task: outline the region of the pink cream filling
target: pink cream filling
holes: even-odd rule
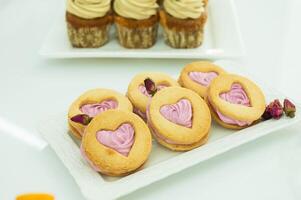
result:
[[[101,130],[96,133],[96,137],[98,141],[99,142],[105,146],[114,150],[127,157],[131,149],[134,142],[134,129],[131,124],[127,123],[123,124],[117,129],[115,131]]]
[[[139,88],[138,88],[141,93],[148,97],[151,97],[150,93],[149,95],[148,93],[145,86],[144,85],[140,85]],[[157,87],[158,91],[169,86],[164,85],[157,85]]]
[[[175,104],[162,106],[160,110],[160,113],[168,120],[174,123],[185,127],[190,128],[192,127],[192,107],[190,101],[186,99],[181,100]],[[149,115],[149,106],[147,109],[147,122],[152,132],[152,133],[165,142],[171,144],[181,144],[165,137],[158,132],[153,125],[151,119]]]
[[[81,105],[80,111],[84,114],[88,115],[90,117],[94,117],[99,114],[107,110],[114,109],[116,109],[118,106],[118,102],[117,102],[114,100],[105,100],[99,103],[91,104],[86,104],[82,106]],[[81,130],[81,129],[74,127],[78,132],[79,133],[82,135],[84,134]]]
[[[227,92],[220,94],[220,98],[230,103],[242,105],[250,107],[251,106],[250,101],[246,93],[240,84],[236,83],[235,83],[231,86],[231,90],[228,92]],[[252,124],[252,122],[242,121],[233,119],[224,115],[215,108],[214,108],[219,118],[224,122],[228,124],[231,124],[240,126],[244,126]]]
[[[215,72],[190,72],[188,75],[190,78],[191,79],[201,85],[205,87],[208,87],[213,79],[217,77],[219,75]]]
[[[147,118],[146,113],[142,112],[142,111],[135,107],[134,106],[133,112],[138,115],[145,121],[147,120]]]
[[[82,113],[86,114],[90,117],[94,117],[99,114],[107,110],[112,109],[116,109],[118,106],[118,102],[117,102],[114,100],[105,100],[100,103],[90,104],[83,105],[80,109]]]

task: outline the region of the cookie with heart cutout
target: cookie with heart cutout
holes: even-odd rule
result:
[[[123,95],[113,90],[105,89],[93,89],[86,92],[76,99],[72,104],[69,109],[68,116],[68,122],[70,131],[76,138],[81,139],[85,129],[90,120],[94,117],[103,112],[107,110],[113,109],[117,109],[132,112],[133,108],[131,102]],[[86,122],[80,123],[76,120],[74,120],[77,116],[82,117],[87,117]]]
[[[255,123],[259,119],[260,119],[265,110],[265,97],[262,91],[255,83],[248,79],[244,77],[238,75],[230,74],[223,74],[218,77],[212,81],[208,89],[206,100],[209,106],[213,117],[217,123],[226,128],[239,130],[247,127]]]
[[[197,94],[189,89],[178,87],[170,87],[156,93],[149,104],[147,112],[147,120],[149,127],[152,132],[155,139],[162,145],[169,149],[176,151],[187,151],[203,145],[207,142],[211,125],[211,118],[210,111],[205,101]]]
[[[222,74],[226,73],[226,71],[220,67],[210,62],[204,61],[197,61],[199,62],[194,62],[187,65],[182,69],[180,76],[178,80],[178,81],[181,86],[192,90],[199,94],[202,98],[206,96],[207,89],[213,79]]]
[[[82,140],[81,149],[82,155],[95,170],[109,176],[123,176],[133,172],[143,165],[148,158],[152,147],[152,137],[149,129],[143,120],[136,114],[120,110],[109,110],[95,117],[88,125]]]
[[[156,72],[152,72],[146,73],[148,72],[144,73],[141,73],[136,75],[131,81],[128,87],[127,94],[128,97],[132,103],[134,107],[134,112],[140,116],[145,120],[146,120],[146,110],[148,103],[150,100],[152,95],[149,94],[146,89],[144,82],[144,80],[148,78],[152,80],[155,84],[157,89],[160,90],[167,87],[174,86],[179,86],[176,80],[175,80],[171,77],[170,76],[163,73]]]

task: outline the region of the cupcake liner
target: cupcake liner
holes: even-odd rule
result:
[[[156,42],[157,41],[158,23],[158,16],[156,15],[157,16],[152,16],[151,18],[144,20],[139,20],[127,19],[119,16],[115,16],[115,20],[117,35],[119,42],[123,47],[128,48],[138,48],[143,49],[152,47]]]
[[[160,11],[160,16],[161,18],[160,22],[164,30],[164,33],[165,43],[170,46],[174,48],[195,48],[199,47],[202,43],[204,38],[204,28],[207,17],[206,13],[201,16],[200,18],[196,19],[186,19],[188,20],[179,19],[175,18],[168,14],[163,10]]]
[[[170,29],[166,27],[164,29],[164,35],[165,43],[170,46],[174,48],[196,48],[200,46],[202,44],[204,36],[203,29],[200,29],[193,32],[188,32],[184,30],[182,31],[177,31],[174,29]]]
[[[111,26],[111,23],[110,16],[108,15],[104,17],[97,19],[83,19],[67,13],[66,17],[67,25],[67,29],[69,40],[73,47],[82,48],[95,48],[100,47],[107,43],[109,40],[109,30]]]

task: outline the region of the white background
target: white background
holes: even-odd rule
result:
[[[153,70],[166,72],[174,75],[178,73],[181,67],[192,60],[170,60],[97,59],[47,60],[40,57],[37,53],[58,12],[59,0],[0,0],[0,129],[0,154],[1,158],[0,171],[0,199],[11,200],[19,193],[28,192],[44,192],[53,193],[60,200],[84,200],[79,189],[67,171],[49,147],[41,151],[37,149],[44,144],[38,141],[36,146],[30,146],[15,138],[24,130],[28,134],[37,135],[36,127],[40,119],[49,114],[65,111],[73,100],[83,91],[89,88],[100,87],[121,88],[125,91],[129,80],[137,72]],[[191,168],[131,194],[123,199],[214,199],[286,200],[301,199],[301,139],[300,132],[301,124],[291,128],[280,131]],[[275,87],[284,91],[290,97],[301,102],[301,82],[299,77],[301,72],[301,66],[299,61],[301,41],[300,13],[301,1],[297,0],[235,0],[237,6],[239,21],[248,56],[241,60],[241,67],[245,67],[249,72],[269,82]],[[6,131],[16,126],[20,128],[15,131]],[[11,127],[6,123],[1,119],[11,122]]]

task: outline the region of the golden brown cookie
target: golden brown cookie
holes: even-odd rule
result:
[[[207,142],[211,124],[211,118],[210,111],[205,101],[193,91],[179,87],[170,87],[156,93],[151,102],[147,114],[148,125],[152,131],[153,135],[160,144],[172,150],[179,151],[185,151],[193,149]]]
[[[219,75],[226,73],[227,72],[220,67],[210,62],[204,61],[197,61],[199,62],[194,62],[187,65],[182,69],[180,76],[178,80],[178,81],[181,86],[192,90],[199,94],[202,98],[206,96],[207,88],[210,85],[211,81]]]
[[[133,172],[143,165],[148,158],[152,147],[152,138],[149,129],[143,120],[138,116],[133,113],[117,110],[109,110],[100,115],[96,116],[87,127],[82,140],[81,149],[82,154],[85,158],[95,170],[110,176],[122,176]]]
[[[127,94],[127,95],[129,99],[132,103],[134,107],[134,112],[140,116],[144,119],[146,119],[146,108],[150,100],[151,96],[151,95],[148,94],[146,89],[144,85],[144,81],[146,78],[150,78],[156,85],[158,89],[159,90],[160,90],[166,87],[175,86],[179,86],[176,80],[175,80],[171,77],[170,76],[163,73],[155,72],[150,72],[148,73],[142,73],[138,74],[133,78],[128,87]]]
[[[69,109],[68,116],[68,121],[69,127],[71,132],[76,138],[81,139],[82,136],[86,127],[86,126],[80,123],[77,123],[71,120],[72,117],[82,114],[85,114],[92,118],[101,113],[107,110],[112,109],[117,109],[132,112],[133,108],[131,102],[123,95],[115,91],[107,89],[94,89],[86,92],[76,99],[72,104]]]
[[[208,102],[213,118],[221,125],[226,128],[235,129],[242,129],[247,127],[251,125],[257,121],[262,115],[265,109],[265,98],[263,93],[259,87],[255,83],[248,79],[244,77],[238,75],[230,74],[223,74],[214,79],[208,89],[206,100]]]

